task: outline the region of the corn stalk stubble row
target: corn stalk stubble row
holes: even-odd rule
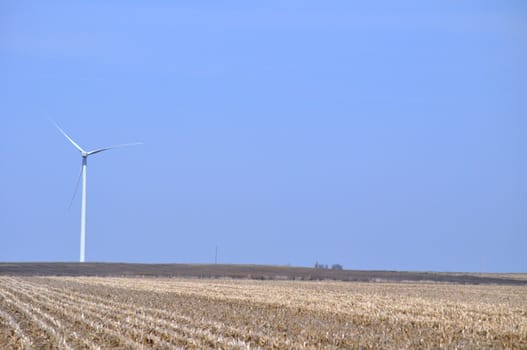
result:
[[[527,287],[441,285],[437,284],[400,284],[323,282],[249,281],[78,277],[26,278],[0,277],[0,347],[16,349],[86,349],[113,348],[132,349],[153,348],[157,349],[196,348],[233,349],[266,348],[301,349],[374,347],[379,348],[527,348]]]

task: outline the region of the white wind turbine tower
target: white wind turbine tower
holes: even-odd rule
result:
[[[82,158],[82,166],[81,170],[82,180],[81,224],[80,235],[80,262],[85,262],[85,251],[86,229],[86,189],[87,167],[87,158],[92,155],[98,153],[112,149],[116,148],[129,146],[142,144],[142,142],[130,143],[111,146],[97,149],[90,151],[86,151],[77,144],[73,139],[69,137],[63,129],[56,123],[54,123],[57,128],[72,144],[81,154]]]

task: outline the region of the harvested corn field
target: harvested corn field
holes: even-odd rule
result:
[[[323,282],[148,278],[80,277],[0,277],[0,349],[164,349],[307,349],[372,348],[392,349],[409,348],[527,348],[527,286],[516,286],[395,283]]]

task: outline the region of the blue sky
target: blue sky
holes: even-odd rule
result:
[[[78,261],[79,249],[80,195],[68,209],[82,161],[78,153],[48,120],[54,119],[82,146],[89,149],[125,142],[144,141],[144,146],[108,151],[89,158],[87,261],[212,263],[217,245],[219,262],[312,266],[316,261],[356,269],[527,272],[527,24],[527,4],[523,1],[271,1],[261,2],[239,1],[3,1],[0,7],[0,236],[0,261]]]

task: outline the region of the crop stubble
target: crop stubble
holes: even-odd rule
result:
[[[4,349],[208,349],[273,349],[398,348],[527,348],[527,286],[518,286],[386,283],[215,280],[152,278],[67,277],[0,277],[0,348]]]

